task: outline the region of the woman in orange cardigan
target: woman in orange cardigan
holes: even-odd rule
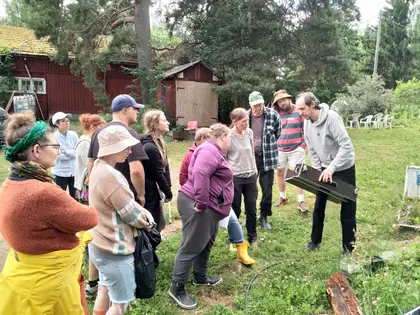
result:
[[[6,146],[3,147],[6,160],[12,163],[9,170],[9,176],[0,188],[0,232],[11,249],[0,277],[0,314],[46,314],[81,315],[86,314],[81,302],[82,297],[79,284],[83,251],[89,237],[88,233],[81,233],[79,238],[76,233],[88,230],[97,225],[98,219],[95,209],[79,203],[56,185],[48,171],[55,163],[59,148],[56,138],[43,122],[37,121],[31,112],[12,114],[8,120],[5,135]]]

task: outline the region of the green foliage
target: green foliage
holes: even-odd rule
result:
[[[30,12],[25,5],[23,0],[4,0],[5,13],[5,17],[0,20],[0,25],[14,26],[19,27],[27,27],[25,21],[30,14]]]
[[[392,112],[397,114],[397,117],[406,118],[412,118],[420,116],[420,80],[414,78],[405,83],[400,81],[397,82],[397,86],[392,94],[391,103]]]
[[[248,94],[254,90],[261,91],[267,100],[271,100],[273,91],[280,88],[287,88],[291,93],[310,89],[320,95],[323,101],[330,101],[338,91],[343,91],[345,85],[355,80],[359,60],[364,52],[356,31],[351,29],[351,23],[358,19],[359,13],[354,1],[285,1],[281,2],[269,0],[229,1],[218,1],[214,2],[191,0],[183,0],[168,16],[172,29],[180,22],[198,43],[196,50],[197,55],[208,64],[213,67],[224,80],[224,84],[215,88],[215,92],[223,99],[221,112],[223,117],[234,107],[246,106]]]
[[[200,1],[188,0],[180,3],[178,7],[170,15],[174,22],[172,26],[185,19],[190,20],[185,26],[197,44],[196,48],[197,56],[216,70],[218,75],[224,78],[225,84],[216,87],[215,91],[223,98],[232,100],[227,104],[236,106],[246,106],[248,94],[254,90],[258,90],[270,97],[275,88],[274,83],[280,67],[280,56],[286,52],[279,48],[279,44],[285,36],[285,25],[284,11],[281,7],[272,1],[250,0],[251,1],[225,0],[206,4],[204,10],[196,10],[201,6]],[[229,107],[226,111],[230,111]]]
[[[153,47],[159,48],[163,48],[165,47],[170,48],[174,48],[182,42],[181,38],[176,36],[171,36],[168,29],[164,27],[160,26],[153,26],[151,29],[151,40]]]
[[[0,46],[0,106],[5,107],[11,95],[10,91],[14,89],[15,79],[14,73],[15,65],[12,53],[9,48],[4,48]]]
[[[392,6],[384,9],[382,16],[382,29],[378,68],[378,72],[384,79],[388,88],[395,88],[397,80],[403,81],[407,80],[412,58],[412,53],[410,49],[409,27],[410,19],[410,6],[414,0],[392,0],[388,3]]]
[[[13,88],[14,80],[14,73],[15,65],[12,53],[11,53],[10,49],[0,47],[0,93],[8,91],[12,89]]]
[[[337,100],[333,103],[332,108],[338,112],[343,116],[346,117],[351,114],[356,112],[361,114],[362,116],[373,115],[377,113],[384,112],[386,108],[389,108],[389,103],[391,91],[385,89],[385,83],[379,76],[371,76],[365,75],[354,84],[347,87],[347,92],[338,94]]]
[[[418,286],[420,283],[420,262],[418,258],[420,257],[420,248],[419,244],[414,244],[400,257],[397,260],[390,263],[384,268],[379,270],[374,273],[363,273],[357,276],[351,281],[353,288],[358,294],[359,299],[365,314],[402,314],[411,310],[420,303],[420,296]]]
[[[350,30],[350,24],[346,23],[342,12],[326,5],[320,3],[313,7],[310,6],[302,8],[301,13],[305,12],[307,16],[298,27],[293,42],[293,47],[296,49],[290,53],[294,58],[287,63],[288,71],[291,71],[294,78],[297,90],[310,90],[316,94],[322,101],[328,102],[332,100],[337,92],[343,91],[346,84],[352,83],[354,75],[352,68],[358,68],[352,65],[352,58],[355,60],[359,59],[359,52],[354,48],[358,47],[357,38],[356,34]],[[289,77],[289,72],[287,72],[285,77]]]
[[[188,127],[185,125],[181,125],[175,126],[175,124],[173,128],[171,128],[171,131],[177,131],[175,132],[185,131],[185,127],[186,128]]]

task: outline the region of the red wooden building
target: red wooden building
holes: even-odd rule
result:
[[[73,76],[68,65],[59,65],[50,60],[50,56],[54,53],[54,49],[46,39],[36,39],[33,30],[15,27],[0,26],[0,45],[12,49],[14,55],[16,84],[15,89],[18,95],[23,95],[27,91],[32,92],[35,87],[39,102],[45,117],[51,116],[58,111],[76,114],[89,112],[93,113],[99,111],[103,108],[95,106],[95,102],[91,91],[83,85],[83,78]],[[167,70],[162,85],[158,87],[158,100],[167,106],[172,116],[176,118],[178,125],[186,125],[188,121],[193,120],[198,121],[198,126],[208,126],[218,120],[218,97],[212,90],[213,86],[221,82],[214,74],[212,70],[200,61],[196,61]],[[123,93],[130,94],[133,90],[126,87],[132,84],[134,77],[124,72],[120,65],[112,65],[109,71],[100,74],[100,79],[105,83],[106,91],[111,100],[117,95]],[[122,66],[135,67],[136,63],[127,63]],[[32,80],[28,79],[30,73]]]
[[[16,83],[14,89],[17,95],[24,95],[27,91],[32,92],[35,88],[39,102],[45,117],[50,116],[58,111],[78,114],[88,112],[92,113],[100,111],[101,107],[95,106],[95,102],[92,93],[88,88],[84,87],[82,78],[73,76],[68,65],[60,65],[50,60],[50,56],[54,53],[54,48],[50,45],[46,39],[36,39],[33,31],[24,28],[0,26],[0,45],[12,49],[14,57]],[[104,83],[105,81],[106,91],[111,99],[117,95],[123,93],[129,93],[133,91],[125,87],[131,85],[134,77],[124,73],[121,69],[121,65],[112,65],[110,70],[105,73],[100,74]],[[123,65],[127,66],[136,66],[132,63]],[[30,73],[32,80],[28,79]]]

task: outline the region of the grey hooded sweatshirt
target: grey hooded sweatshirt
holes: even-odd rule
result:
[[[320,109],[318,120],[314,122],[310,120],[305,120],[304,127],[304,132],[305,142],[307,145],[310,158],[313,167],[317,169],[325,168],[333,173],[345,170],[353,166],[355,162],[355,156],[354,149],[343,122],[340,116],[334,111],[329,109],[326,103],[320,104],[321,110]]]

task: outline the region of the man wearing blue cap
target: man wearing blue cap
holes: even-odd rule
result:
[[[136,131],[128,126],[136,123],[139,109],[145,108],[143,104],[138,104],[129,94],[120,94],[113,99],[111,107],[112,113],[112,121],[102,128],[98,129],[92,137],[88,157],[88,174],[90,174],[94,160],[96,160],[99,149],[98,136],[101,131],[111,125],[119,125],[125,127],[133,137],[140,140]],[[124,163],[116,163],[118,164],[114,167],[123,174],[127,180],[134,195],[139,204],[143,206],[145,201],[144,196],[144,180],[145,182],[144,171],[142,161],[149,159],[140,142],[139,143],[131,148],[131,152],[132,152]]]

